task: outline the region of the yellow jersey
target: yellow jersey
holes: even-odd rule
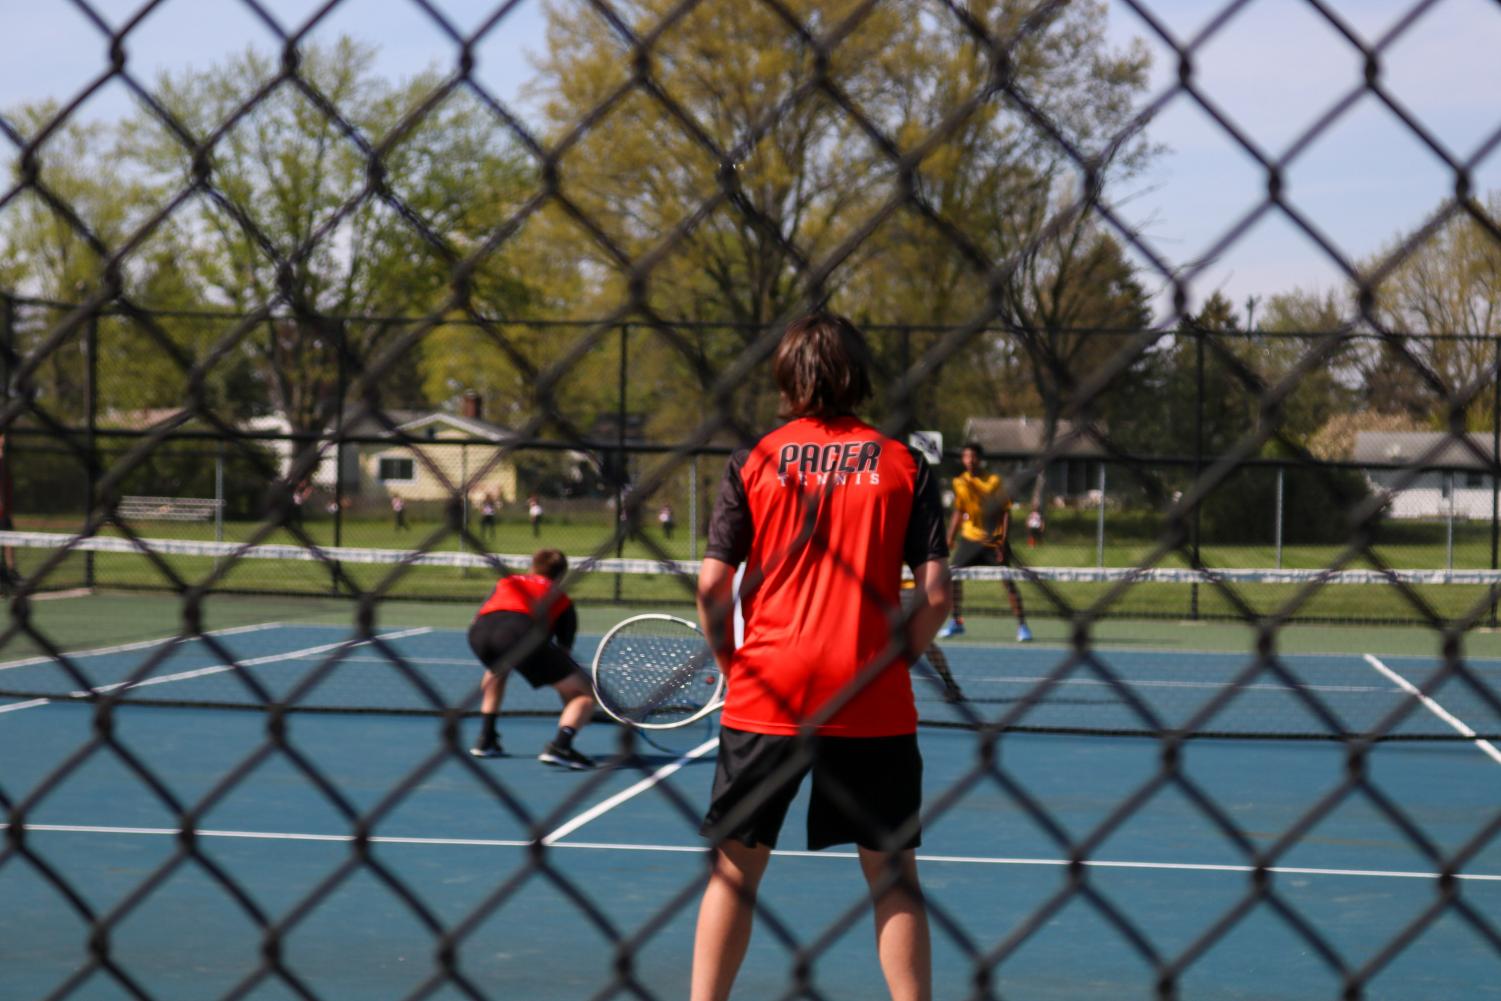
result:
[[[1009,510],[1011,501],[1002,478],[994,472],[977,476],[964,471],[953,480],[955,510],[961,514],[960,535],[963,539],[1000,546],[1005,540],[1006,526],[1004,516]]]

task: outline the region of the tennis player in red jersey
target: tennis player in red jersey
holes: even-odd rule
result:
[[[591,683],[570,654],[579,622],[570,598],[556,586],[567,571],[567,557],[557,549],[540,549],[534,554],[530,573],[509,575],[501,579],[477,615],[468,633],[470,647],[487,669],[482,684],[482,731],[470,753],[477,757],[498,757],[503,754],[496,725],[508,673],[515,668],[535,689],[551,684],[564,702],[557,733],[539,755],[540,762],[575,769],[591,769],[596,763],[573,747],[573,739],[592,714],[594,703]]]
[[[908,667],[931,643],[950,607],[947,549],[938,487],[921,457],[852,415],[870,393],[864,336],[844,317],[819,312],[789,325],[772,361],[787,423],[731,458],[716,502],[698,586],[699,616],[728,682],[714,785],[702,832],[714,842],[713,866],[698,915],[691,984],[692,1001],[725,1001],[749,943],[757,889],[791,802],[804,776],[812,773],[807,845],[814,850],[854,842],[873,900],[878,955],[891,996],[899,1001],[929,1001],[931,994],[929,929],[913,851],[920,844],[921,760],[916,739],[917,716]],[[742,561],[743,642],[735,648],[732,624],[732,577]],[[903,563],[914,571],[919,598],[903,613],[900,595]]]

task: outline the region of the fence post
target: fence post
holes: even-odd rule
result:
[[[225,446],[222,439],[217,442],[215,457],[214,497],[215,501],[214,515],[215,535],[215,543],[222,543],[224,539],[224,507],[225,503],[224,488],[224,456]]]
[[[14,340],[15,302],[11,296],[0,294],[0,406],[8,407],[11,400],[11,381]],[[0,425],[0,508],[1,526],[14,530],[13,466],[15,441],[9,437],[9,426]],[[13,546],[0,547],[0,594],[10,594],[17,581],[16,551]]]
[[[90,316],[85,327],[85,349],[86,465],[86,501],[85,520],[91,518],[97,502],[96,494],[99,462],[97,448],[98,386],[98,318],[97,313]],[[85,586],[92,589],[96,582],[94,552],[87,552],[85,556]]]
[[[625,444],[626,434],[627,401],[628,350],[629,324],[622,324],[620,329],[617,398],[618,403],[617,422],[617,474],[615,488],[615,514],[616,558],[622,558],[626,531],[628,524],[624,507],[625,500],[626,462]],[[614,599],[618,604],[622,599],[622,575],[618,572],[614,575],[613,588]]]
[[[1283,552],[1284,514],[1284,467],[1280,463],[1276,469],[1275,514],[1274,539],[1275,553],[1275,569],[1282,569]]]
[[[1202,472],[1203,460],[1203,430],[1205,383],[1204,362],[1204,329],[1195,324],[1195,404],[1194,427],[1195,450],[1194,457],[1194,482],[1189,489],[1196,489]],[[1202,566],[1200,554],[1201,502],[1194,507],[1190,529],[1192,566],[1196,570]],[[1199,586],[1196,578],[1190,585],[1190,619],[1197,620],[1199,616]]]
[[[1454,470],[1450,470],[1447,474],[1448,478],[1448,508],[1446,522],[1446,571],[1452,572],[1453,566],[1456,479]]]
[[[344,468],[344,439],[345,401],[347,393],[347,333],[344,321],[339,321],[336,326],[337,370],[335,412],[335,468],[333,544],[336,549],[342,546],[342,519],[345,491]]]
[[[1501,338],[1493,341],[1493,370],[1491,482],[1491,527],[1490,570],[1498,570],[1498,546],[1501,542],[1501,476],[1497,476],[1501,468],[1501,433]],[[1497,627],[1497,587],[1493,584],[1490,590],[1491,597],[1489,619],[1489,626]]]
[[[1103,568],[1105,564],[1104,555],[1106,488],[1106,463],[1102,460],[1099,465],[1098,483],[1099,487],[1099,507],[1097,515],[1096,547],[1097,553],[1097,568]]]
[[[696,560],[698,547],[698,512],[699,456],[696,451],[690,458],[690,476],[688,497],[689,559]]]

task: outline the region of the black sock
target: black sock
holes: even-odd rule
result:
[[[566,749],[570,748],[574,737],[577,732],[575,728],[566,726],[561,726],[555,737],[554,744],[561,749]]]
[[[496,745],[499,741],[497,729],[497,713],[483,713],[482,718],[482,726],[478,746],[483,747],[491,747]]]

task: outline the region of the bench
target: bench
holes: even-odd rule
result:
[[[223,500],[207,498],[156,497],[145,496],[123,496],[117,510],[119,516],[125,519],[195,522],[212,520],[223,507]]]

